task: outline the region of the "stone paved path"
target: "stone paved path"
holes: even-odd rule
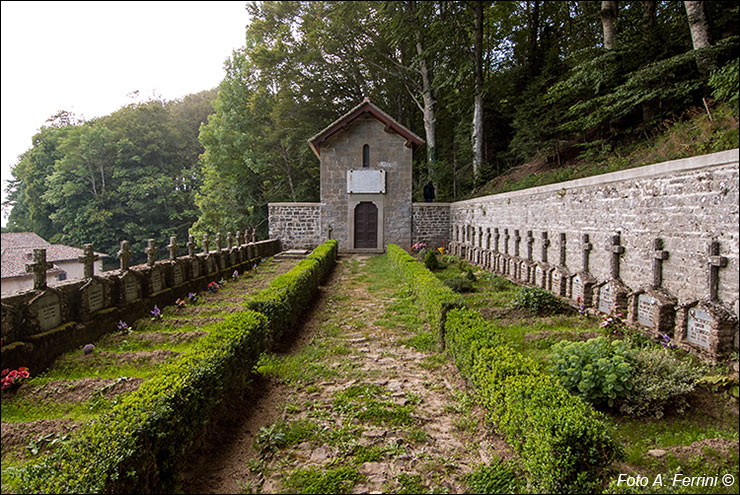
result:
[[[184,493],[291,493],[303,491],[368,493],[465,492],[464,474],[495,457],[510,457],[505,442],[484,426],[482,410],[473,405],[455,368],[444,355],[435,351],[435,339],[420,320],[414,302],[383,258],[343,257],[322,289],[319,300],[287,351],[267,356],[252,393],[233,402],[231,418],[215,431],[211,442],[194,453],[194,460],[183,481]]]

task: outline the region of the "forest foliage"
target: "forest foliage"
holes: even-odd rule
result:
[[[92,241],[98,249],[114,255],[119,240],[129,239],[138,253],[149,236],[166,243],[168,236],[233,231],[256,225],[262,237],[267,233],[267,202],[319,200],[319,165],[306,140],[367,97],[427,142],[414,153],[414,198],[421,198],[421,186],[431,179],[437,186],[437,200],[455,200],[475,193],[486,181],[531,160],[559,163],[609,152],[620,142],[645,138],[693,106],[709,109],[718,102],[728,102],[737,119],[738,94],[738,3],[730,2],[627,1],[623,2],[529,1],[256,2],[245,5],[250,15],[243,46],[226,61],[224,78],[217,90],[189,96],[178,102],[152,102],[126,107],[107,117],[80,124],[61,117],[43,128],[15,168],[10,189],[10,230],[32,230],[53,241],[76,245]],[[703,16],[686,15],[699,4]],[[691,35],[704,28],[704,38]]]

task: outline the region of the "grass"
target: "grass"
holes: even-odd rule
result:
[[[284,480],[284,487],[287,493],[306,494],[340,494],[349,493],[354,485],[364,478],[354,466],[343,466],[339,467],[326,469],[304,468],[295,469],[287,474]]]

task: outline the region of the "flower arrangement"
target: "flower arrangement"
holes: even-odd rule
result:
[[[579,306],[578,313],[583,316],[587,316],[587,311],[585,305],[582,301],[580,296],[577,297],[577,302]]]
[[[219,284],[217,282],[213,281],[214,282],[209,283],[207,287],[207,290],[212,293],[217,293],[220,288]]]
[[[15,386],[19,385],[22,381],[30,377],[29,371],[27,367],[20,367],[16,370],[12,370],[6,369],[2,370],[1,377],[1,390],[4,391],[8,390]]]
[[[599,327],[605,329],[614,335],[621,336],[625,334],[626,326],[622,319],[623,315],[620,311],[619,313],[615,304],[614,306],[609,314],[604,314]]]
[[[417,242],[411,246],[411,250],[416,253],[418,253],[427,248],[425,247],[427,247],[425,242]]]
[[[440,255],[444,255],[445,249],[444,247],[438,247],[437,250],[440,254]]]
[[[187,297],[189,302],[192,303],[198,302],[197,301],[197,293],[191,292],[189,292]]]
[[[120,319],[117,325],[117,329],[122,333],[123,333],[127,334],[131,332],[131,329],[126,322],[125,322],[121,320]]]
[[[178,307],[179,308],[184,308],[186,305],[187,304],[185,300],[181,298],[177,298],[179,299],[176,299],[175,303]]]
[[[94,348],[95,348],[93,344],[86,344],[83,348],[82,352],[85,355],[91,354],[94,350]]]
[[[161,319],[161,310],[155,305],[153,310],[151,312],[152,316],[153,314],[152,320],[157,320]]]

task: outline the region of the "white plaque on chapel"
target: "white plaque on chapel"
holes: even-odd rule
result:
[[[369,169],[355,170],[351,169],[347,171],[347,193],[386,193],[385,180],[386,174],[385,170],[373,170]]]

